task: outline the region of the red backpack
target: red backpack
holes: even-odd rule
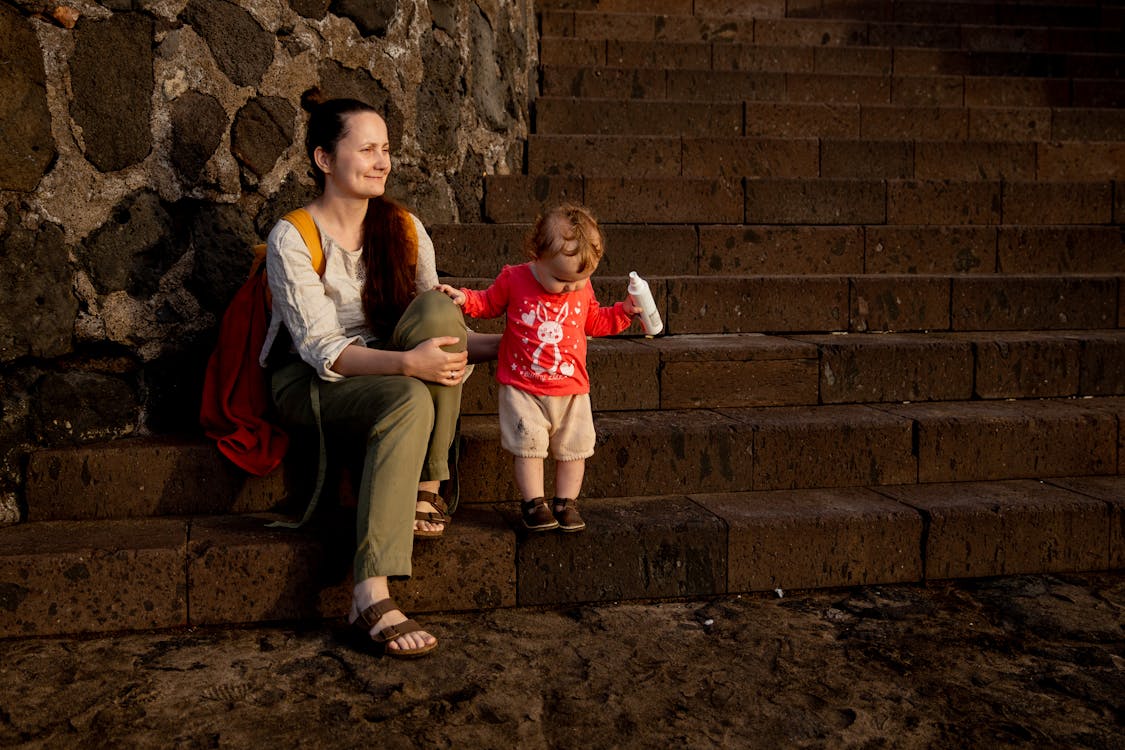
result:
[[[249,276],[226,309],[220,326],[218,341],[209,359],[205,375],[200,413],[200,421],[208,438],[216,440],[218,449],[234,463],[252,475],[263,476],[274,470],[284,458],[288,445],[288,436],[283,429],[269,420],[271,401],[267,372],[258,362],[268,328],[272,302],[265,271],[266,244],[260,244],[253,247],[254,257]],[[324,274],[325,262],[318,229],[306,209],[297,209],[283,217],[297,228],[310,252],[312,264],[319,274]]]

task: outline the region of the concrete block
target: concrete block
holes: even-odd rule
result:
[[[974,141],[1023,141],[1032,142],[1049,140],[1052,136],[1052,110],[1048,108],[1036,108],[974,107],[968,109],[968,137]]]
[[[1099,141],[1108,142],[1125,140],[1125,109],[1120,108],[1114,109],[1074,107],[1060,108],[1052,108],[1051,123],[1051,139],[1058,141]]]
[[[548,205],[568,201],[582,203],[585,197],[582,178],[559,176],[490,175],[485,178],[485,213],[487,220],[499,223],[529,223]]]
[[[580,508],[588,528],[582,533],[520,533],[517,551],[519,606],[539,606],[671,597],[708,597],[727,592],[726,528],[721,520],[683,496],[582,501]],[[510,525],[518,529],[518,511],[512,506],[507,511]]]
[[[587,460],[583,496],[592,498],[659,494],[663,492],[734,491],[750,489],[752,448],[748,430],[739,424],[705,411],[665,411],[661,412],[605,412],[594,414],[598,440],[594,456]],[[467,417],[462,418],[462,465],[473,469],[462,476],[462,499],[468,503],[491,503],[515,499],[519,496],[512,475],[511,457],[499,448],[499,429],[494,417]],[[547,487],[551,492],[554,474],[553,463],[549,460],[546,467]]]
[[[863,272],[864,233],[861,227],[837,227],[821,226],[803,227],[763,225],[751,226],[712,225],[699,227],[700,262],[699,273],[705,275],[847,274]]]
[[[1105,396],[1125,395],[1125,331],[1117,330],[1096,331],[1074,336],[1080,345],[1080,372],[1078,393],[1082,395]]]
[[[1125,477],[1115,476],[1111,477],[1082,477],[1051,479],[1048,484],[1103,501],[1109,506],[1110,520],[1108,525],[1109,539],[1109,553],[1108,570],[1118,570],[1125,566]]]
[[[604,42],[607,65],[623,68],[688,69],[707,69],[711,67],[711,44],[707,42],[683,40],[675,41],[663,40],[659,42],[645,41],[633,41],[611,39]]]
[[[915,177],[915,147],[913,141],[890,140],[822,140],[820,146],[820,176],[827,178],[878,179],[896,178],[903,179]]]
[[[196,626],[345,616],[350,601],[352,558],[355,549],[353,517],[347,525],[297,531],[267,527],[268,518],[243,516],[217,516],[193,520],[187,554],[187,565],[191,610],[191,623]],[[343,517],[344,510],[327,510],[321,516]]]
[[[811,51],[814,57],[813,70],[819,73],[831,73],[876,76],[890,76],[892,71],[892,50],[884,48],[865,47],[855,48],[832,46],[815,46]],[[795,68],[791,72],[800,72]]]
[[[1036,176],[1036,143],[974,142],[927,142],[918,142],[915,148],[915,165],[914,176],[921,180],[961,180],[965,181],[982,180],[1034,180]]]
[[[693,495],[692,499],[723,520],[729,528],[727,589],[731,592],[781,590],[868,585],[922,580],[922,519],[916,511],[861,487],[710,495]]]
[[[1116,419],[1076,401],[969,401],[880,407],[914,421],[917,435],[918,482],[980,481],[1018,478],[1108,474],[1116,472]]]
[[[995,483],[969,483],[922,485],[880,489],[888,496],[917,508],[926,515],[925,574],[927,579],[942,579],[1106,569],[1108,562],[1107,536],[1108,510],[1105,503],[1033,480]]]
[[[943,75],[963,76],[972,72],[972,66],[969,53],[961,50],[913,48],[902,48],[893,50],[893,72],[896,77]]]
[[[964,77],[959,75],[914,75],[908,76],[896,75],[893,79],[893,95],[889,103],[906,106],[945,107],[964,107]]]
[[[791,102],[818,103],[868,104],[889,104],[891,100],[891,83],[889,77],[874,75],[851,75],[835,73],[815,72],[817,73],[790,73],[785,76],[785,98]]]
[[[781,73],[710,70],[678,70],[667,70],[667,95],[669,99],[711,101],[742,101],[747,100],[780,101],[786,98],[786,75]]]
[[[669,280],[669,294],[667,326],[672,333],[742,333],[845,330],[847,325],[848,286],[846,277],[769,276],[725,278],[703,277],[683,277]]]
[[[696,0],[693,5],[689,3],[685,15],[694,12],[697,16],[727,18],[731,17],[760,18],[774,18],[785,17],[787,4],[786,0]]]
[[[968,130],[968,110],[962,107],[910,107],[897,105],[864,105],[859,111],[859,137],[867,139],[900,139],[957,140],[966,138]]]
[[[993,225],[1001,222],[1001,183],[988,181],[937,181],[925,180],[905,181],[893,180],[887,182],[887,223],[903,225]]]
[[[1072,80],[1072,106],[1085,107],[1119,108],[1125,105],[1125,84],[1119,80],[1093,79],[1076,79]]]
[[[948,330],[950,326],[949,311],[950,285],[948,278],[915,275],[853,277],[850,281],[850,297],[849,330],[856,332],[879,331],[911,331]]]
[[[1070,106],[1070,84],[1066,79],[997,77],[986,77],[966,76],[965,81],[965,107],[1063,107]]]
[[[587,178],[585,182],[585,199],[587,204],[603,222],[658,223],[743,223],[743,191],[740,184],[714,179],[631,179]]]
[[[864,258],[864,270],[871,274],[940,274],[963,273],[993,273],[997,270],[996,263],[997,229],[990,227],[964,226],[870,226],[865,229],[866,250]]]
[[[674,41],[682,39],[708,41],[718,43],[749,43],[755,41],[755,20],[751,18],[710,17],[688,14],[657,17],[656,23],[656,40],[669,40]]]
[[[575,37],[574,11],[564,10],[547,10],[540,15],[540,35],[547,37]]]
[[[525,261],[522,249],[523,242],[531,227],[531,223],[507,224],[473,224],[446,224],[433,226],[430,231],[435,249],[436,263],[440,275],[471,278],[492,278],[499,273],[503,266],[517,264]]]
[[[980,26],[966,25],[961,27],[962,47],[971,50],[1025,52],[1045,51],[1051,48],[1048,28],[1021,28],[1015,31],[1004,26],[989,24]]]
[[[958,26],[927,23],[882,23],[871,25],[867,43],[871,46],[896,48],[901,47],[946,48],[956,49],[961,46],[960,31]]]
[[[753,490],[864,486],[913,482],[916,478],[916,461],[911,448],[911,423],[909,419],[864,406],[833,405],[781,407],[756,409],[722,410],[722,414],[753,429]]]
[[[691,226],[661,225],[633,225],[601,223],[606,249],[598,269],[598,277],[627,276],[629,271],[636,271],[644,278],[694,274],[698,271],[697,248],[698,242],[695,228]],[[675,252],[664,252],[665,248]]]
[[[22,637],[179,627],[188,624],[187,595],[184,565],[188,522],[178,519],[33,522],[0,528],[0,637]]]
[[[1056,278],[1028,276],[1006,276],[988,277],[976,275],[952,278],[952,325],[954,330],[1046,330],[1116,328],[1118,288],[1117,279],[1088,276]]]
[[[814,60],[815,50],[810,48],[766,46],[733,43],[713,45],[711,67],[715,70],[731,70],[778,73],[793,72],[812,72],[814,68]]]
[[[860,106],[848,104],[803,104],[760,102],[747,102],[745,112],[745,136],[764,138],[857,138],[860,133]]]
[[[884,183],[877,180],[846,180],[762,179],[746,181],[746,215],[748,223],[783,224],[847,224],[884,223],[886,215],[886,193]]]
[[[1113,186],[1111,182],[1013,182],[1005,182],[1003,189],[1003,222],[1009,224],[1049,225],[1056,224],[1108,224],[1112,222],[1113,210]]]
[[[541,65],[540,70],[541,90],[543,95],[595,98],[642,99],[669,99],[665,72],[660,70],[637,68],[580,67],[570,62],[560,65]]]
[[[1005,226],[999,228],[997,248],[998,268],[1001,272],[1014,274],[1027,273],[1096,273],[1111,274],[1125,272],[1125,235],[1120,227],[1112,226],[1099,227],[1083,226]]]
[[[684,138],[682,142],[683,177],[718,177],[729,180],[765,177],[816,177],[819,173],[819,146],[816,139],[775,139],[740,137],[725,138]]]
[[[674,136],[629,137],[625,136],[544,136],[530,135],[528,141],[528,173],[534,175],[565,175],[577,177],[631,177],[642,178],[679,176],[681,172],[681,138]]]
[[[976,358],[975,375],[975,392],[977,397],[985,399],[1030,398],[1046,398],[1078,395],[1079,389],[1080,363],[1080,341],[1060,333],[1030,331],[950,334],[951,339],[972,344]]]
[[[651,41],[656,38],[658,16],[646,13],[620,13],[589,11],[579,11],[574,13],[574,36],[581,39],[607,39],[641,41]]]
[[[815,347],[786,339],[752,334],[739,335],[682,336],[645,341],[643,345],[660,354],[660,409],[677,409],[812,404],[817,402],[817,364]]]
[[[820,358],[820,397],[822,403],[864,403],[970,399],[973,393],[973,351],[970,343],[954,341],[935,335],[885,334],[876,335],[857,334],[853,335],[803,336],[796,339],[817,346]]]
[[[542,36],[540,40],[540,61],[542,65],[565,65],[604,66],[606,62],[606,44],[604,40],[590,39],[576,39],[568,37],[554,36]]]
[[[688,133],[697,136],[737,136],[743,134],[743,104],[739,102],[680,102],[633,100],[588,100],[557,97],[539,97],[535,102],[537,132],[544,135],[562,134],[643,135],[677,135]]]
[[[300,472],[300,463],[292,460],[265,478],[252,477],[225,458],[211,441],[168,438],[132,438],[79,447],[36,451],[30,454],[27,471],[26,494],[29,521],[103,519],[273,510],[282,506],[287,490],[296,488],[295,472]]]
[[[1125,143],[1051,142],[1040,142],[1035,145],[1037,156],[1038,169],[1037,176],[1039,180],[1052,181],[1109,180],[1125,176]]]
[[[786,18],[788,19],[762,19],[755,24],[755,43],[760,45],[779,46],[860,46],[867,44],[868,34],[868,26],[864,22],[841,20],[837,21],[831,20]]]

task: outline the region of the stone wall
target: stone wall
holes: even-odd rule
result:
[[[0,275],[0,521],[19,520],[23,468],[30,450],[147,433],[195,433],[202,372],[222,310],[247,273],[249,248],[281,215],[313,195],[303,144],[305,116],[299,105],[301,92],[317,84],[329,95],[363,98],[384,112],[391,134],[394,163],[389,193],[412,208],[426,224],[479,221],[484,173],[520,172],[535,72],[536,36],[531,0],[64,0],[0,0]]]

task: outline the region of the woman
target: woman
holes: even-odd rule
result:
[[[437,493],[441,481],[449,477],[448,455],[460,407],[461,386],[471,350],[475,361],[494,356],[499,337],[468,334],[460,311],[447,297],[431,289],[437,284],[432,243],[417,219],[383,197],[391,164],[386,123],[370,105],[351,99],[324,100],[315,88],[301,98],[310,115],[305,145],[321,194],[306,207],[319,229],[326,261],[322,276],[311,266],[310,253],[295,227],[283,220],[275,226],[268,240],[267,273],[273,298],[273,316],[262,357],[270,350],[282,322],[291,336],[297,357],[272,373],[274,403],[285,422],[307,426],[316,425],[316,400],[329,449],[356,452],[363,465],[357,493],[357,547],[354,566],[355,582],[348,622],[361,631],[364,641],[396,657],[417,657],[434,649],[438,641],[405,615],[389,597],[388,577],[410,575],[413,537],[440,537],[449,518]]]

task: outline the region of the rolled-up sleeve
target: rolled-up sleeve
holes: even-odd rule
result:
[[[311,255],[298,230],[284,219],[273,228],[268,239],[266,264],[268,281],[273,300],[271,326],[265,345],[271,346],[281,323],[285,325],[291,335],[294,347],[302,360],[314,368],[322,379],[329,381],[343,380],[343,376],[330,369],[343,350],[352,343],[365,344],[361,336],[347,336],[338,319],[336,306],[326,293],[323,281],[312,265]]]

